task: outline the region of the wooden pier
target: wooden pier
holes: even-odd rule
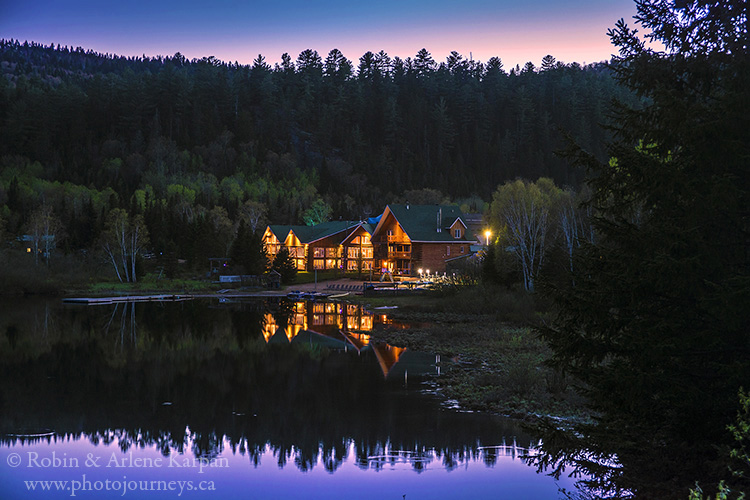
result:
[[[124,303],[135,302],[171,302],[192,300],[194,296],[185,294],[162,294],[160,295],[146,295],[128,296],[100,297],[88,298],[84,297],[80,298],[64,298],[62,302],[74,304],[97,305],[102,305],[126,302]]]

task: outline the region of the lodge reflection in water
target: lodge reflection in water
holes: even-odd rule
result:
[[[319,302],[297,301],[292,303],[286,314],[274,314],[270,312],[265,313],[263,335],[267,343],[290,343],[303,342],[335,349],[363,351],[371,350],[375,355],[386,378],[407,349],[393,346],[380,342],[372,342],[369,334],[376,324],[391,324],[386,315],[376,315],[368,311],[360,305],[335,302]]]
[[[361,485],[371,499],[393,497],[393,480],[397,478],[399,488],[411,488],[410,498],[428,498],[438,479],[443,496],[462,497],[468,482],[480,488],[477,496],[497,496],[497,490],[515,481],[517,486],[504,495],[512,499],[524,495],[539,482],[549,482],[551,494],[534,494],[533,498],[557,498],[558,487],[515,458],[531,450],[537,442],[514,422],[489,415],[452,412],[441,407],[441,401],[423,394],[423,386],[411,383],[417,374],[437,372],[435,355],[393,348],[375,342],[369,334],[388,318],[345,304],[273,302],[238,300],[200,300],[176,303],[137,303],[93,307],[63,304],[58,300],[0,300],[0,464],[35,445],[40,456],[74,457],[84,464],[89,453],[107,458],[114,452],[142,457],[228,458],[232,467],[220,470],[222,498],[246,498],[249,491],[261,498],[309,498],[313,475],[337,472],[335,483],[323,480],[317,498],[330,498]],[[7,466],[0,470],[3,498],[28,498],[24,485]],[[127,470],[128,480],[155,477],[168,481],[185,479],[185,469]],[[434,472],[428,475],[371,476],[360,472],[394,468]],[[111,479],[112,468],[65,471],[86,474],[91,482]],[[50,469],[36,469],[37,476],[22,478],[49,480]],[[433,473],[442,468],[452,471],[445,475]],[[295,467],[306,474],[288,474]],[[330,344],[333,349],[307,347]],[[50,498],[68,497],[70,491],[59,494]],[[408,369],[410,384],[402,383]]]

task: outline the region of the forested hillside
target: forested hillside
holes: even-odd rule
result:
[[[294,60],[287,54],[272,68],[261,55],[249,66],[222,62],[212,57],[189,61],[184,56],[128,58],[65,47],[0,41],[0,213],[9,234],[23,234],[35,208],[48,205],[64,225],[66,248],[92,248],[104,226],[108,212],[116,208],[143,215],[157,251],[176,246],[180,254],[191,256],[184,246],[194,244],[197,223],[219,228],[241,220],[278,223],[301,223],[304,211],[323,201],[333,209],[332,216],[354,219],[374,214],[406,192],[430,188],[425,200],[412,193],[414,203],[445,197],[479,210],[500,183],[515,178],[551,177],[559,185],[578,185],[582,175],[556,155],[565,132],[598,157],[603,158],[608,110],[613,98],[632,103],[635,98],[616,84],[606,65],[561,64],[548,55],[538,69],[532,64],[507,70],[498,57],[481,64],[453,52],[445,62],[436,62],[426,49],[405,60],[368,52],[354,63],[334,48],[325,58],[308,49]],[[207,236],[208,253],[222,255],[228,237]]]

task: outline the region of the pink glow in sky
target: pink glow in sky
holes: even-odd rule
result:
[[[279,61],[282,53],[288,52],[294,60],[303,49],[315,49],[323,57],[335,47],[355,63],[367,51],[385,50],[390,56],[412,57],[424,46],[439,63],[453,50],[482,62],[498,55],[507,69],[530,61],[539,66],[542,57],[549,54],[564,62],[590,63],[609,59],[614,50],[606,33],[620,17],[632,24],[635,7],[633,0],[568,0],[564,2],[548,0],[465,0],[460,5],[446,0],[386,0],[365,4],[340,0],[291,0],[283,4],[257,1],[219,0],[197,4],[163,0],[104,3],[85,0],[63,2],[41,0],[34,2],[0,2],[0,37],[64,45],[129,56],[172,55],[178,51],[190,59],[213,55],[221,60],[248,64],[260,53],[271,63]]]

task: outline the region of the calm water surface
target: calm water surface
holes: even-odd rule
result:
[[[532,451],[538,440],[524,433],[512,420],[446,409],[439,399],[426,393],[425,376],[439,373],[446,365],[433,355],[371,342],[367,333],[381,323],[391,323],[387,316],[351,305],[326,303],[199,301],[88,306],[65,305],[55,300],[3,300],[0,304],[0,498],[368,498],[377,499],[471,498],[564,499],[561,489],[574,490],[572,478],[553,479],[528,466],[520,457]]]

